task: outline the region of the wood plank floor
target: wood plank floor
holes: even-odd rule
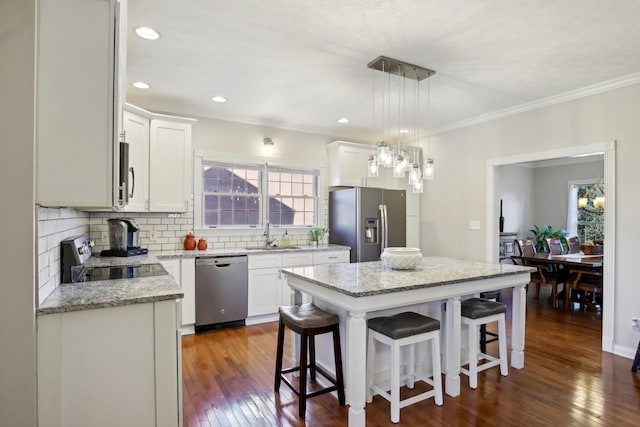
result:
[[[640,425],[640,377],[630,371],[632,360],[601,352],[601,317],[592,312],[554,310],[547,302],[546,295],[542,289],[540,299],[536,301],[532,291],[528,297],[527,326],[525,353],[525,370],[510,369],[508,377],[501,377],[497,368],[480,373],[477,390],[468,389],[466,376],[462,376],[462,394],[455,398],[445,395],[443,407],[436,406],[431,399],[401,409],[400,425],[415,426],[492,426],[496,425],[529,426],[555,426]],[[185,427],[242,426],[347,426],[347,408],[338,406],[337,399],[330,395],[323,395],[308,400],[306,421],[297,418],[297,397],[283,384],[279,394],[273,392],[277,322],[247,327],[214,330],[183,337],[183,389],[184,423]],[[388,402],[378,396],[366,408],[368,426],[390,426]],[[510,294],[504,293],[502,301],[510,301]]]

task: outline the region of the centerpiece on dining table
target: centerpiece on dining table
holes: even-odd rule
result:
[[[423,258],[419,248],[401,247],[386,247],[383,251],[380,257],[384,267],[399,270],[411,270],[415,269]]]

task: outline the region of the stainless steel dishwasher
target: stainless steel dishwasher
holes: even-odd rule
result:
[[[195,285],[196,313],[196,331],[217,327],[243,325],[248,313],[248,280],[247,255],[243,256],[224,256],[201,258],[196,259]]]

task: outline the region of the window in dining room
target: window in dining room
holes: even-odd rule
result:
[[[600,180],[582,180],[578,181],[569,181],[569,187],[567,227],[567,231],[571,234],[579,236],[581,243],[588,241],[604,240],[604,230],[605,188],[604,183]]]

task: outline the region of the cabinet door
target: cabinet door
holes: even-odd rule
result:
[[[148,209],[147,202],[148,202],[149,186],[148,176],[149,172],[149,141],[150,121],[146,118],[128,111],[123,111],[123,125],[126,135],[125,139],[129,146],[129,170],[130,194],[129,201],[124,210],[132,212],[143,212]]]
[[[252,316],[277,313],[281,298],[281,292],[279,286],[279,268],[267,268],[263,269],[248,270],[248,316]]]
[[[183,212],[188,210],[188,202],[191,192],[191,124],[156,119],[152,119],[150,129],[149,184],[149,210],[155,212]]]
[[[118,71],[127,58],[117,50],[125,44],[123,40],[126,32],[118,34],[119,16],[116,1],[59,0],[38,2],[38,46],[36,103],[37,107],[36,180],[36,201],[45,206],[64,206],[97,209],[112,209],[117,203],[117,178],[114,174],[114,165],[118,165],[118,137],[121,113],[118,78]]]

